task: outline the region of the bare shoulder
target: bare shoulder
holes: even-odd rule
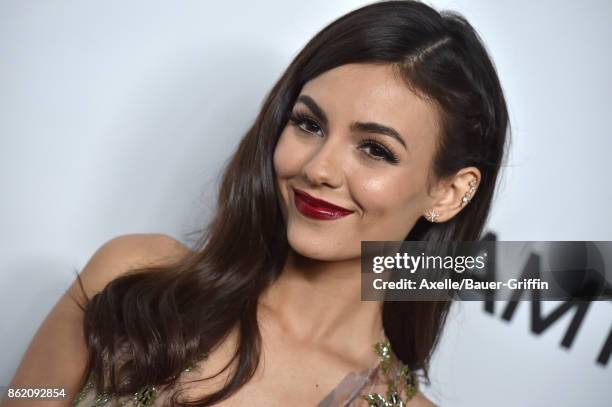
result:
[[[81,271],[80,276],[86,293],[90,297],[103,289],[112,280],[130,271],[140,267],[162,265],[178,260],[189,253],[189,249],[177,240],[168,235],[159,233],[152,234],[138,233],[120,235],[109,240],[98,248]],[[77,290],[76,284],[72,286],[71,290]]]
[[[111,280],[139,267],[161,265],[178,260],[183,256],[189,253],[188,249],[175,239],[163,234],[128,234],[112,238],[98,248],[88,261],[68,290],[59,300],[48,314],[31,341],[11,382],[10,387],[62,387],[70,394],[75,394],[81,387],[88,359],[88,351],[83,331],[83,304],[87,301],[82,296],[83,289],[90,298],[105,287]],[[49,401],[36,402],[29,400],[27,405],[33,407],[50,406]],[[0,402],[1,407],[11,407],[18,402]],[[61,403],[52,405],[67,405],[64,399]]]
[[[423,393],[419,391],[412,399],[406,403],[406,407],[438,407],[438,406],[429,400]]]

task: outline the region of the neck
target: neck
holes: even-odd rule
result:
[[[352,344],[356,353],[362,353],[366,343],[367,352],[371,353],[371,345],[383,339],[382,326],[381,301],[361,301],[361,274],[359,258],[342,261],[320,261],[304,257],[290,249],[286,263],[279,277],[260,297],[260,303],[281,327],[284,333],[296,341],[317,345],[328,346],[335,344],[344,347],[345,353]]]

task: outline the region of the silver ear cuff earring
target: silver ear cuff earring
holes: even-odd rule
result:
[[[437,217],[441,214],[434,209],[431,209],[427,211],[425,215],[426,219],[430,221],[431,222],[435,222]]]
[[[469,191],[465,193],[464,197],[462,199],[461,206],[464,206],[468,204],[471,200],[475,191],[477,183],[477,179],[472,179],[469,183],[470,187]]]
[[[469,183],[470,188],[468,192],[466,192],[461,201],[461,206],[467,205],[471,200],[475,191],[477,185],[477,181],[474,177]],[[434,209],[430,209],[426,212],[425,217],[429,222],[436,222],[436,220],[441,214]]]

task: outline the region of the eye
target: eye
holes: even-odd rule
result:
[[[381,143],[375,140],[371,139],[366,139],[361,142],[360,146],[367,155],[376,160],[384,160],[393,164],[397,164],[399,161],[398,157],[394,154],[391,150]]]
[[[299,129],[303,131],[308,133],[322,135],[323,130],[316,120],[310,116],[306,114],[300,112],[296,112],[291,114],[289,120],[291,124],[295,126]]]

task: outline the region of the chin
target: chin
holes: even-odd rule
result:
[[[350,241],[343,242],[339,242],[337,238],[321,236],[321,234],[315,235],[301,231],[293,230],[289,228],[287,235],[289,245],[295,252],[307,258],[323,261],[337,261],[358,258],[360,255],[360,242],[355,243]]]

